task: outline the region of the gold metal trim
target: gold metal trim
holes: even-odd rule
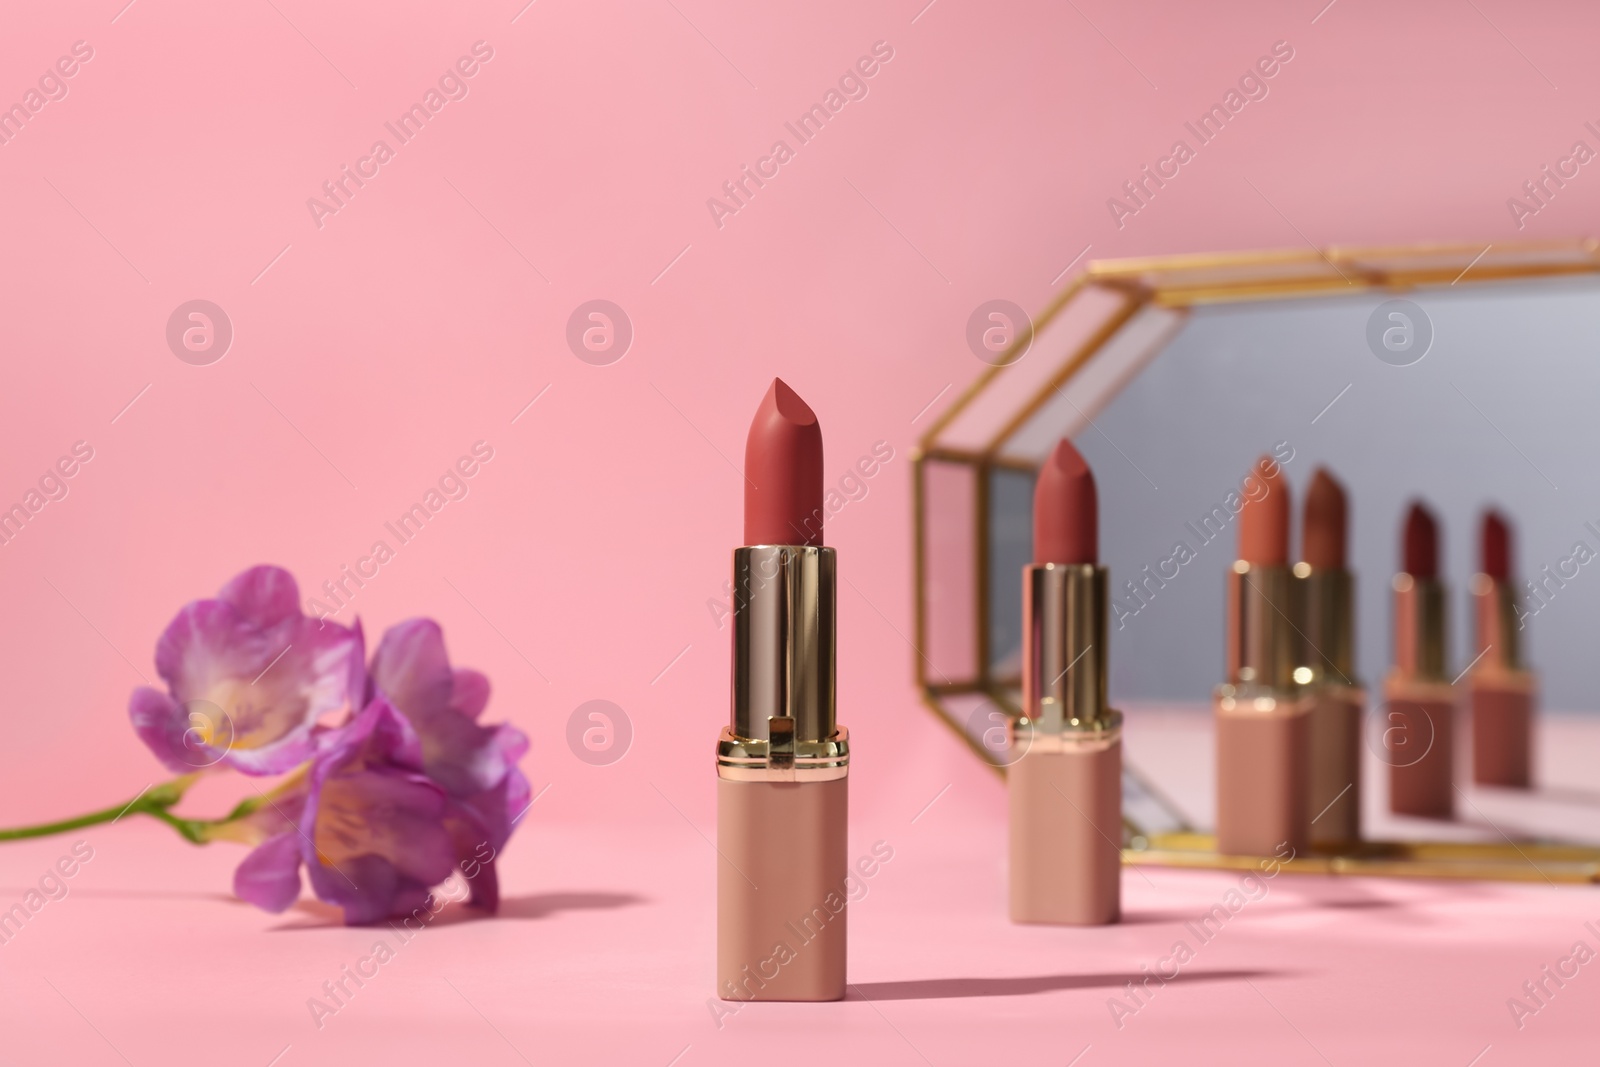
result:
[[[1299,589],[1287,565],[1267,566],[1236,560],[1227,573],[1226,684],[1262,688],[1288,694],[1296,687],[1295,668],[1301,664],[1299,633],[1293,621],[1299,614],[1297,596]]]
[[[1471,578],[1469,588],[1472,599],[1476,625],[1473,637],[1477,654],[1483,664],[1504,670],[1519,670],[1522,666],[1520,634],[1516,612],[1516,595],[1510,584],[1497,581],[1486,574],[1478,573]]]
[[[1302,609],[1304,630],[1299,659],[1308,672],[1310,685],[1331,682],[1346,686],[1356,686],[1354,663],[1354,583],[1352,572],[1342,569],[1315,568],[1301,561],[1292,568]]]
[[[848,730],[840,726],[834,736],[823,740],[794,740],[792,727],[783,741],[740,737],[729,728],[724,728],[719,738],[717,749],[718,766],[750,768],[793,768],[798,770],[849,766]]]
[[[734,736],[764,740],[772,730],[798,744],[824,741],[834,736],[836,721],[836,556],[833,548],[795,545],[761,545],[736,548],[733,554],[733,662],[730,723]]]
[[[1433,681],[1445,681],[1449,677],[1446,669],[1448,620],[1445,586],[1437,580],[1419,578],[1401,571],[1391,581],[1394,594],[1394,630],[1395,670],[1402,675]]]
[[[1128,865],[1259,871],[1264,863],[1278,863],[1282,872],[1326,875],[1541,882],[1584,884],[1600,882],[1600,848],[1531,842],[1517,844],[1389,841],[1366,841],[1338,853],[1315,851],[1301,854],[1286,862],[1283,857],[1255,857],[1224,855],[1216,852],[1214,835],[1190,832],[1149,834],[1146,848],[1123,848],[1123,862]]]
[[[1022,711],[1035,731],[1094,730],[1110,714],[1105,673],[1108,633],[1109,578],[1107,568],[1090,564],[1028,564],[1023,571],[1023,644]]]

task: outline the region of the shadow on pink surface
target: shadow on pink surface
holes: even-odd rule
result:
[[[648,903],[648,899],[634,894],[602,891],[559,891],[502,899],[497,914],[463,903],[450,903],[426,923],[428,928],[480,921],[540,920],[565,912],[613,909]],[[314,900],[302,899],[289,909],[309,920],[282,924],[269,928],[269,932],[303,931],[346,927],[340,909]]]
[[[856,996],[845,998],[878,1001],[943,999],[1032,995],[1057,991],[1102,988],[1118,988],[1146,981],[1150,976],[1145,972],[1072,975],[1046,975],[1003,978],[950,978],[852,984],[849,988]],[[1262,970],[1224,970],[1183,975],[1185,984],[1209,981],[1244,981],[1261,978],[1294,977],[1290,972]]]

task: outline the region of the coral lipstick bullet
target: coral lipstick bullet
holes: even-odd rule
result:
[[[1366,695],[1354,676],[1354,578],[1347,568],[1347,499],[1343,487],[1324,469],[1317,469],[1307,494],[1302,531],[1302,559],[1294,566],[1303,618],[1302,662],[1310,715],[1310,760],[1308,778],[1311,842],[1318,845],[1341,846],[1360,841],[1361,784],[1361,733]]]
[[[727,1000],[827,1001],[844,997],[846,980],[847,828],[848,736],[835,719],[835,552],[823,545],[822,435],[814,412],[784,382],[774,379],[751,425],[746,450],[745,540],[750,543],[733,551],[732,718],[718,742],[718,995]]]

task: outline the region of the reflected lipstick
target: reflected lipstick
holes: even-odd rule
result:
[[[1537,687],[1535,677],[1521,665],[1519,631],[1511,564],[1511,531],[1506,519],[1492,509],[1483,516],[1480,543],[1481,566],[1470,585],[1474,606],[1476,649],[1468,684],[1472,723],[1473,775],[1478,784],[1528,788],[1531,784],[1531,731]]]
[[[1421,502],[1414,502],[1407,513],[1402,539],[1402,571],[1394,577],[1394,665],[1384,684],[1383,760],[1390,765],[1390,807],[1393,813],[1445,819],[1453,817],[1454,692],[1446,668],[1446,590],[1439,578],[1439,537],[1437,521]]]
[[[1347,568],[1348,506],[1344,488],[1325,469],[1317,468],[1309,488],[1304,511],[1301,560],[1294,567],[1303,619],[1302,661],[1310,714],[1310,758],[1308,780],[1311,842],[1320,845],[1346,845],[1360,840],[1361,780],[1361,731],[1366,695],[1354,677],[1354,578]]]
[[[1239,557],[1228,572],[1227,677],[1215,694],[1217,801],[1217,850],[1225,854],[1263,856],[1275,854],[1284,845],[1300,853],[1308,844],[1309,714],[1295,677],[1300,656],[1293,619],[1297,618],[1296,591],[1288,564],[1290,505],[1288,486],[1278,462],[1264,455],[1243,482],[1239,515]]]
[[[823,545],[822,435],[814,412],[784,382],[775,378],[751,425],[746,450],[745,546],[733,550],[732,717],[718,742],[718,994],[725,1000],[827,1001],[844,997],[846,980],[847,824],[848,737],[835,720],[835,552]]]
[[[1109,572],[1098,563],[1098,498],[1092,472],[1072,444],[1063,438],[1039,472],[1034,495],[1034,562],[1023,569],[1023,716],[1013,727],[1013,752],[1020,753],[1008,768],[1010,908],[1012,921],[1085,925],[1112,923],[1120,917],[1121,765],[1121,714],[1107,704]]]

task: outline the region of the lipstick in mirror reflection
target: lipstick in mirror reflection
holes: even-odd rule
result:
[[[1468,698],[1471,716],[1473,777],[1477,784],[1524,788],[1531,786],[1531,733],[1537,686],[1535,676],[1522,665],[1511,558],[1511,531],[1508,521],[1492,508],[1483,515],[1480,533],[1480,568],[1471,581],[1475,634],[1474,661],[1468,677]]]
[[[1239,556],[1227,574],[1227,674],[1214,696],[1216,743],[1217,851],[1228,855],[1272,856],[1285,845],[1299,853],[1308,846],[1311,814],[1308,810],[1309,715],[1295,674],[1302,666],[1297,628],[1296,588],[1289,566],[1290,493],[1279,463],[1264,455],[1244,481],[1245,503],[1239,513]]]
[[[1023,717],[1012,727],[1013,758],[1008,767],[1010,915],[1014,922],[1095,925],[1119,920],[1122,834],[1120,713],[1107,704],[1109,573],[1098,561],[1098,506],[1094,475],[1068,439],[1061,440],[1039,472],[1033,494],[1033,562],[1023,568]]]
[[[1326,469],[1318,467],[1307,493],[1303,515],[1301,560],[1294,566],[1303,635],[1300,676],[1308,704],[1310,760],[1307,780],[1311,843],[1335,848],[1360,841],[1362,727],[1366,696],[1356,678],[1354,663],[1354,577],[1347,568],[1348,508],[1345,489]]]
[[[1455,695],[1447,669],[1447,591],[1439,576],[1439,533],[1437,520],[1419,500],[1411,504],[1402,531],[1402,568],[1393,580],[1394,665],[1384,684],[1381,755],[1389,766],[1390,810],[1398,814],[1449,820],[1454,814],[1453,756]]]

